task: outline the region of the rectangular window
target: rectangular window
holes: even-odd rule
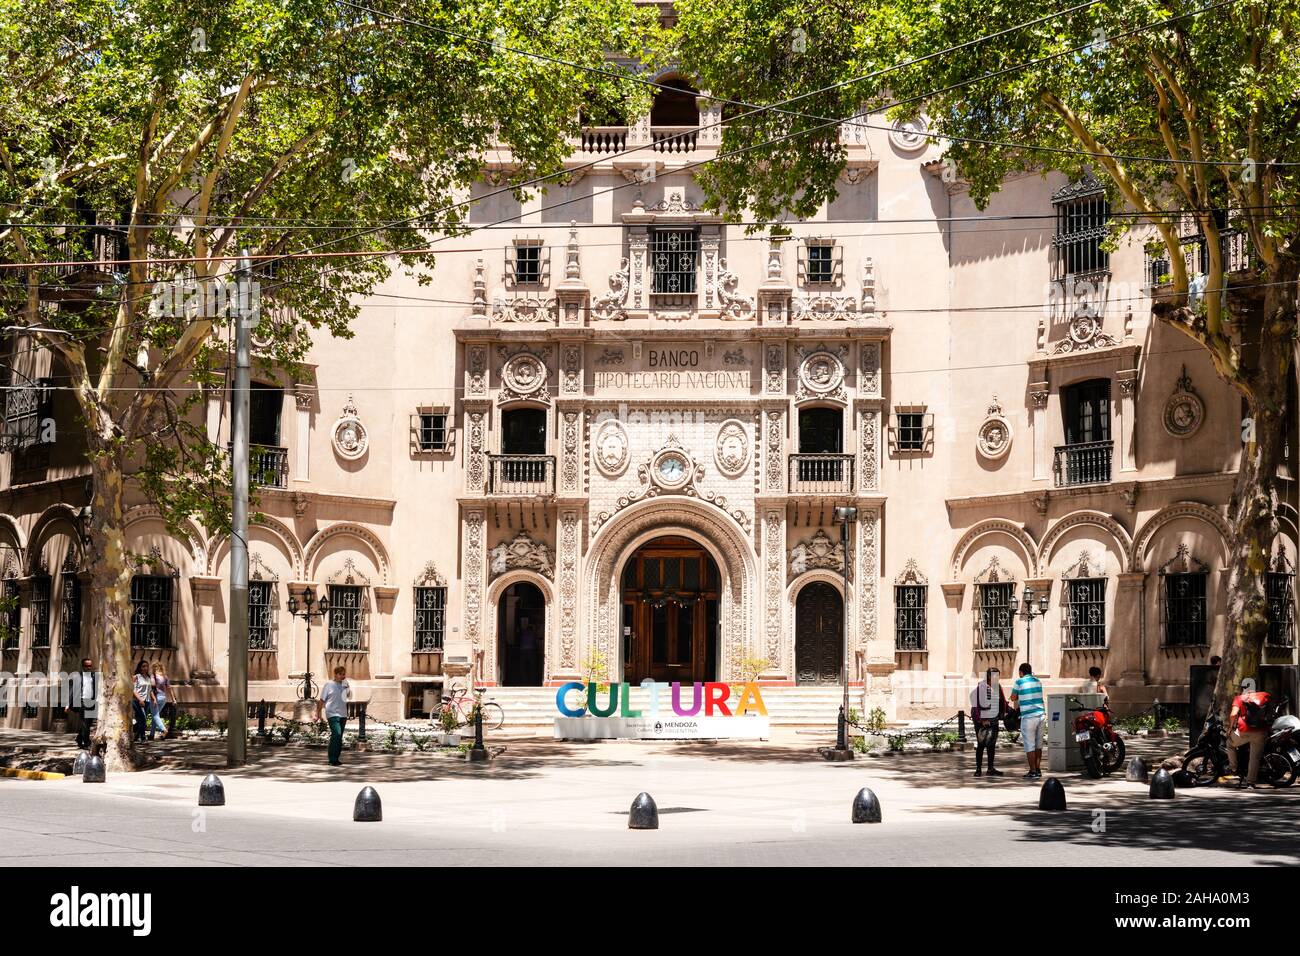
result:
[[[909,651],[926,650],[926,597],[927,587],[923,585],[895,585],[895,596],[896,620],[895,628],[896,638],[896,650]]]
[[[929,422],[930,416],[923,412],[898,412],[895,416],[893,443],[895,452],[925,452],[929,435]]]
[[[1206,573],[1177,573],[1166,575],[1164,579],[1164,610],[1165,642],[1166,646],[1207,646],[1206,627]]]
[[[418,447],[421,452],[440,452],[445,450],[448,442],[447,425],[447,413],[429,413],[421,412],[418,416],[418,426],[417,435]]]
[[[364,586],[330,584],[328,596],[330,604],[328,612],[328,649],[338,651],[365,651],[366,590]]]
[[[806,249],[806,282],[811,285],[829,285],[834,283],[835,275],[834,246],[829,244],[809,244]]]
[[[1068,648],[1102,648],[1106,646],[1105,615],[1106,578],[1084,578],[1067,580],[1065,590],[1066,605],[1063,611],[1064,646]]]
[[[273,581],[248,581],[248,647],[250,651],[275,651],[273,595],[275,585]]]
[[[82,608],[81,582],[73,571],[64,571],[62,578],[61,635],[62,647],[73,648],[79,647],[81,643],[81,630]]]
[[[1102,248],[1108,233],[1109,207],[1103,190],[1098,184],[1095,189],[1079,188],[1081,184],[1073,184],[1057,194],[1055,201],[1056,225],[1053,238],[1054,270],[1057,278],[1109,272],[1109,253]]]
[[[418,653],[442,651],[445,625],[446,587],[416,587],[414,591],[415,603],[414,636],[414,651]]]
[[[130,595],[132,607],[131,634],[131,647],[155,649],[172,648],[172,619],[173,579],[167,576],[155,575],[137,575],[132,578]]]
[[[1281,572],[1267,572],[1266,578],[1267,612],[1269,627],[1267,642],[1270,646],[1281,647],[1292,647],[1294,642],[1293,623],[1295,598],[1294,593],[1294,574]]]
[[[976,648],[986,650],[1014,650],[1015,599],[1015,582],[976,584],[975,624],[976,628]]]
[[[5,650],[16,650],[20,647],[21,621],[20,592],[17,582],[12,579],[5,579],[3,593],[5,602],[8,607],[0,618],[0,646]]]
[[[652,292],[659,294],[695,294],[699,247],[697,234],[694,230],[668,229],[657,229],[652,233],[651,262],[653,275]]]
[[[516,285],[541,285],[543,273],[542,267],[543,254],[543,247],[538,244],[521,242],[514,246],[514,280]]]
[[[31,609],[30,613],[32,632],[31,647],[36,648],[48,648],[50,644],[50,622],[51,580],[48,575],[39,575],[32,578],[31,595]]]

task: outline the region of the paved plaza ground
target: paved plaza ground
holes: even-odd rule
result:
[[[488,764],[472,764],[452,754],[347,753],[344,768],[328,768],[322,751],[296,747],[251,748],[251,765],[232,772],[222,769],[221,742],[176,741],[154,746],[169,762],[141,773],[111,775],[107,783],[0,778],[0,864],[12,866],[112,865],[438,865],[450,859],[483,865],[847,865],[864,866],[1012,864],[1117,866],[1294,864],[1300,861],[1300,844],[1294,837],[1300,790],[1241,792],[1227,787],[1180,791],[1173,802],[1151,801],[1144,785],[1063,774],[1070,809],[1060,814],[1037,810],[1039,784],[1021,779],[1022,761],[1015,751],[1004,754],[1005,778],[973,778],[973,752],[869,757],[842,764],[825,763],[816,752],[829,738],[781,730],[772,741],[739,743],[559,742],[539,737],[496,738],[507,749]],[[627,810],[639,791],[652,793],[662,814],[658,831],[628,831]],[[865,785],[877,794],[884,810],[880,826],[850,823],[851,799]],[[384,803],[381,824],[353,823],[353,800],[364,784],[375,785]],[[227,807],[198,810],[198,785],[209,768],[218,770],[226,786]],[[1134,742],[1131,751],[1164,757],[1181,747],[1174,739]],[[12,746],[19,735],[5,734],[0,751]]]

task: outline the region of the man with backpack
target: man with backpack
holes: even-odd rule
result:
[[[1241,681],[1241,692],[1233,700],[1228,723],[1230,730],[1228,741],[1228,761],[1230,770],[1240,778],[1238,767],[1238,747],[1249,744],[1249,760],[1247,773],[1242,786],[1255,789],[1261,761],[1269,736],[1270,723],[1267,712],[1271,696],[1266,692],[1256,691],[1254,679],[1246,678]]]

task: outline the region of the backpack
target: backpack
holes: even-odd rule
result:
[[[1259,700],[1263,695],[1250,694],[1243,697],[1244,712],[1243,716],[1246,726],[1251,729],[1267,729],[1271,725],[1266,712],[1267,702]]]

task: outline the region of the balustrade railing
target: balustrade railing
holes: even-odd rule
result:
[[[1053,469],[1056,487],[1064,487],[1107,483],[1111,481],[1113,450],[1114,441],[1101,441],[1060,446],[1056,446]]]
[[[516,496],[554,494],[555,456],[539,455],[489,455],[489,468],[487,493],[491,495]]]
[[[790,493],[817,494],[847,494],[853,492],[853,456],[849,454],[823,453],[802,453],[790,455],[789,463],[789,489]]]

